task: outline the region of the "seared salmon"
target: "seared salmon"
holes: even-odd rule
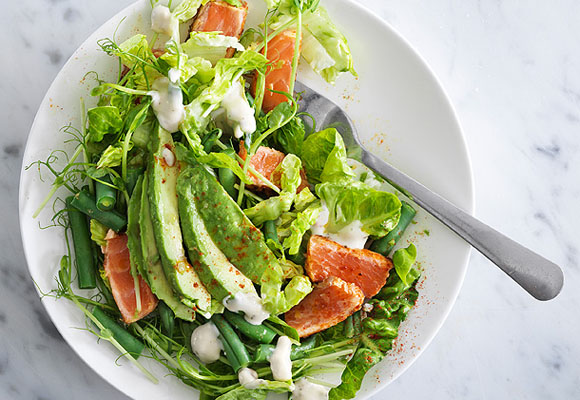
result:
[[[250,160],[250,166],[263,176],[269,180],[280,189],[281,186],[281,173],[275,170],[285,158],[285,154],[277,150],[264,146],[260,146]],[[268,186],[252,173],[248,173],[253,184],[250,188],[267,190]],[[309,186],[304,169],[301,169],[301,183],[297,190],[298,193],[303,189]],[[247,153],[243,140],[240,144],[239,156],[244,160],[246,159]]]
[[[274,90],[288,93],[290,90],[290,82],[292,78],[292,61],[295,53],[296,35],[296,30],[286,30],[276,36],[268,41],[266,58],[272,65],[266,70],[265,86],[265,90],[262,108],[264,112],[268,112],[275,108],[278,104],[288,101],[287,97],[281,94],[272,92]],[[251,88],[255,98],[258,74],[255,73]]]
[[[338,277],[347,282],[353,283],[360,287],[367,298],[375,296],[385,284],[390,270],[393,266],[391,260],[375,252],[364,249],[350,249],[322,236],[314,235],[309,239],[305,269],[311,280],[315,282],[322,281],[328,277],[333,276]]]
[[[365,297],[361,289],[354,284],[346,282],[339,278],[331,277],[316,286],[313,291],[309,294],[297,305],[284,314],[286,323],[296,329],[300,337],[305,337],[324,330],[333,326],[343,321],[350,315],[361,308]]]
[[[215,0],[207,3],[201,7],[193,21],[190,31],[207,32],[220,32],[226,36],[235,37],[239,39],[244,29],[248,8],[247,2],[242,1],[242,7],[236,7],[220,0]],[[225,57],[232,57],[236,49],[230,48]]]
[[[131,274],[131,267],[129,251],[127,245],[127,234],[122,234],[118,235],[110,230],[106,237],[107,243],[104,249],[105,258],[104,263],[105,274],[109,281],[114,299],[122,315],[124,321],[129,324],[143,318],[154,310],[158,304],[158,300],[142,277],[139,277],[141,304],[141,310],[136,316],[136,301],[134,280]]]

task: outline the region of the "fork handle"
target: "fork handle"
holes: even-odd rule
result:
[[[363,149],[361,159],[363,163],[395,186],[401,188],[412,196],[412,200],[465,240],[495,264],[530,294],[538,300],[550,300],[557,296],[561,291],[564,279],[562,270],[559,266],[514,241],[483,223],[405,174]]]

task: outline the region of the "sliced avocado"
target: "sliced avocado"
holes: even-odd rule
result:
[[[211,309],[211,297],[192,267],[186,260],[178,214],[178,203],[176,186],[181,167],[175,156],[174,144],[170,133],[159,127],[152,143],[153,155],[149,170],[149,196],[155,237],[165,274],[178,294],[184,298],[186,304],[190,306],[194,304],[201,312],[208,313]]]
[[[179,213],[183,234],[189,257],[190,262],[212,297],[221,302],[228,296],[233,296],[239,292],[253,293],[257,295],[256,291],[251,280],[242,274],[235,266],[230,263],[224,254],[214,243],[207,230],[206,223],[201,217],[194,199],[201,194],[194,191],[192,182],[198,172],[195,168],[190,167],[181,173],[178,179],[177,188],[179,207]]]
[[[141,251],[146,276],[153,293],[169,307],[174,313],[176,317],[188,321],[193,321],[195,317],[195,311],[182,303],[177,295],[173,292],[173,288],[165,275],[155,240],[153,224],[151,219],[149,198],[148,193],[148,178],[145,174],[143,181],[142,188],[141,205],[139,214],[140,238]]]
[[[203,165],[196,163],[188,171],[190,187],[195,196],[193,198],[196,207],[202,220],[206,223],[207,231],[215,244],[223,253],[231,263],[253,282],[257,284],[263,284],[262,277],[276,275],[278,274],[264,274],[265,270],[279,271],[281,267],[276,257],[266,244],[262,232],[254,226],[241,209],[225,190],[215,177],[209,173]]]

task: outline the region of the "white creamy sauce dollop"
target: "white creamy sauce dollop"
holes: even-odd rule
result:
[[[327,237],[332,240],[344,246],[355,249],[363,249],[369,235],[361,230],[362,226],[360,221],[354,221],[340,230],[339,232],[335,233],[328,232],[326,228],[330,214],[324,200],[322,203],[322,209],[316,222],[311,228],[313,234]]]
[[[274,379],[278,381],[287,381],[292,379],[292,363],[290,357],[292,344],[290,340],[287,336],[280,336],[278,339],[277,344],[272,354],[269,359],[270,365]]]
[[[192,332],[191,339],[191,347],[196,356],[204,363],[211,363],[217,361],[223,348],[221,341],[219,339],[219,331],[215,325],[211,322],[209,322],[198,327]]]
[[[151,18],[151,22],[152,30],[157,33],[165,34],[169,36],[173,36],[175,27],[175,21],[172,14],[170,10],[167,6],[158,3],[152,8]]]
[[[237,292],[232,299],[232,297],[227,297],[224,301],[225,308],[232,312],[242,312],[246,321],[254,325],[259,325],[271,315],[265,310],[265,309],[260,298],[254,293]]]
[[[221,106],[225,111],[228,124],[232,127],[236,138],[240,138],[247,133],[253,133],[256,129],[256,122],[254,114],[254,110],[249,104],[245,95],[244,89],[240,82],[236,81],[232,85],[221,102]]]
[[[328,400],[328,395],[329,389],[321,385],[315,384],[309,381],[305,378],[301,378],[295,383],[295,387],[292,393],[293,400]]]
[[[258,375],[256,371],[250,368],[245,367],[239,370],[238,374],[238,378],[239,382],[244,388],[249,389],[257,389],[261,385],[267,383],[265,380],[258,378]]]
[[[171,133],[178,131],[179,126],[185,117],[185,109],[183,103],[183,94],[178,84],[180,77],[180,70],[173,69],[168,72],[171,79],[164,77],[156,79],[152,86],[153,90],[148,93],[152,98],[152,107],[161,127]]]

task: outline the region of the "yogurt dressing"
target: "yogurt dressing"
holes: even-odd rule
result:
[[[223,346],[219,338],[219,331],[215,325],[211,322],[209,322],[198,327],[192,332],[191,339],[191,346],[194,353],[203,363],[211,363],[217,361],[220,357],[221,350],[223,350]]]
[[[357,220],[342,228],[339,232],[335,233],[328,232],[326,228],[330,214],[324,200],[322,203],[322,208],[315,224],[310,228],[313,234],[327,237],[336,242],[344,246],[355,249],[363,249],[366,242],[369,236],[368,234],[362,231],[362,226],[361,222]]]
[[[254,325],[259,325],[271,315],[265,310],[265,309],[260,298],[254,293],[237,292],[232,299],[232,297],[227,297],[224,301],[225,308],[232,312],[243,312],[246,321]]]
[[[173,37],[175,30],[175,20],[170,10],[167,6],[158,3],[152,8],[151,19],[151,26],[153,31],[157,33],[165,34],[169,36]]]
[[[235,81],[232,85],[221,102],[221,106],[225,111],[228,124],[233,128],[235,138],[241,138],[244,134],[253,133],[256,129],[256,121],[254,115],[254,109],[250,106],[244,93],[244,89],[239,81]]]
[[[259,378],[258,379],[258,374],[255,370],[246,367],[239,370],[238,374],[238,378],[239,382],[244,388],[249,389],[256,389],[268,382],[264,380]]]
[[[328,400],[328,395],[329,389],[321,385],[316,384],[309,381],[305,378],[301,378],[295,383],[295,387],[292,393],[293,400]]]
[[[183,103],[183,94],[178,84],[181,74],[179,70],[173,68],[168,72],[169,78],[163,77],[156,79],[152,86],[153,90],[148,93],[151,97],[153,110],[162,128],[171,133],[176,132],[179,128],[179,126],[185,117],[185,109]]]
[[[290,340],[287,336],[280,336],[277,342],[277,344],[269,360],[272,373],[275,380],[280,381],[287,381],[292,379],[292,363],[290,357],[292,344]]]

